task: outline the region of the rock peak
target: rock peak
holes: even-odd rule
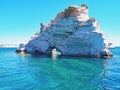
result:
[[[68,8],[63,11],[59,13],[58,14],[56,17],[56,19],[62,18],[73,17],[77,17],[81,19],[81,21],[89,20],[88,19],[88,9],[87,5],[83,4],[81,6],[77,6],[73,5],[68,7]]]

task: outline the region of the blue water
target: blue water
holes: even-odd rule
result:
[[[114,55],[114,57],[109,59],[86,58],[78,57],[59,57],[56,59],[51,57],[43,56],[42,56],[20,55],[15,53],[14,54],[15,48],[0,48],[0,90],[120,90],[120,48],[111,49],[111,51]]]

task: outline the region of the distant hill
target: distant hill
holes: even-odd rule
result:
[[[0,45],[0,47],[4,47],[4,45]]]

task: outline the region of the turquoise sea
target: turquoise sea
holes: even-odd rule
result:
[[[107,59],[90,58],[78,57],[59,57],[55,59],[55,57],[42,56],[22,55],[21,55],[14,53],[16,49],[14,48],[0,48],[0,90],[120,90],[120,48],[118,47],[119,48],[111,49],[112,54],[113,52],[114,57]]]

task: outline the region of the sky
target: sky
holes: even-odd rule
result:
[[[35,33],[35,32],[39,31],[41,22],[45,24],[49,24],[50,20],[55,18],[55,17],[58,13],[62,11],[66,8],[71,5],[76,5],[80,6],[81,4],[85,4],[88,6],[89,10],[89,17],[95,17],[100,24],[100,30],[106,34],[104,35],[107,35],[109,41],[113,43],[114,45],[119,46],[120,46],[120,9],[120,0],[0,0],[0,44],[17,44],[22,43],[30,39],[32,35],[33,37]]]

